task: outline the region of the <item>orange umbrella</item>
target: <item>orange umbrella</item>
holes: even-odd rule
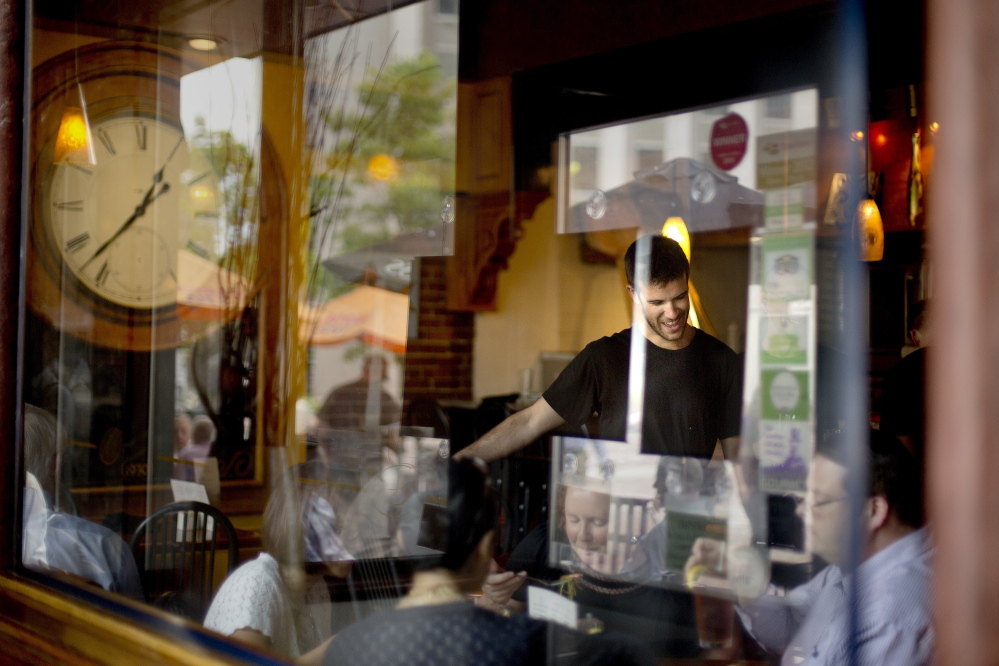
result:
[[[406,347],[410,298],[406,295],[367,285],[359,285],[349,292],[317,307],[304,306],[300,307],[300,340],[310,345],[331,345],[357,338],[369,346],[377,346],[396,353],[404,353]]]
[[[250,284],[245,278],[189,251],[183,249],[178,251],[178,286],[177,293],[178,315],[183,320],[214,321],[238,312],[242,309],[250,292]]]

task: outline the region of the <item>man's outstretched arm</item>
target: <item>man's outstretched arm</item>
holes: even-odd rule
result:
[[[509,417],[468,447],[455,454],[456,459],[472,456],[477,456],[488,462],[504,457],[526,446],[546,432],[566,422],[550,406],[543,397],[529,407]]]

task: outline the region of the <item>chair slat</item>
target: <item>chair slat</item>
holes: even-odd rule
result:
[[[235,529],[225,515],[210,505],[196,502],[179,502],[160,508],[140,524],[131,542],[131,548],[142,576],[147,601],[155,603],[168,593],[179,595],[193,606],[189,610],[190,618],[200,622],[206,610],[215,586],[215,558],[217,549],[221,546],[219,532],[224,533],[228,544],[227,574],[235,568],[238,558],[238,545]],[[214,525],[209,529],[209,518]]]

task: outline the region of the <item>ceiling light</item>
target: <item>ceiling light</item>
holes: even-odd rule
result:
[[[860,258],[864,261],[879,261],[883,258],[884,250],[884,227],[880,212],[875,202],[868,197],[859,202],[856,215],[856,227]]]
[[[676,216],[671,216],[665,222],[661,232],[663,236],[673,239],[680,245],[689,262],[690,258],[690,240],[687,228],[682,217]]]
[[[218,47],[218,42],[216,40],[205,37],[198,37],[196,38],[191,38],[188,42],[191,48],[201,51],[210,51]]]

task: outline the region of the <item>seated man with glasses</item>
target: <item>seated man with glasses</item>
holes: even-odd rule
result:
[[[747,630],[769,651],[783,654],[782,665],[881,664],[916,666],[930,663],[934,637],[931,619],[931,547],[923,521],[920,477],[913,456],[894,438],[871,430],[868,463],[868,493],[860,514],[862,523],[861,563],[853,573],[846,569],[849,558],[850,503],[846,483],[848,475],[848,452],[844,436],[838,434],[818,444],[810,475],[808,500],[798,508],[799,516],[811,509],[810,533],[812,552],[830,563],[809,582],[788,592],[784,598],[766,595],[741,607],[740,615]],[[687,564],[688,571],[697,565],[717,566],[720,544],[699,539]],[[854,616],[856,661],[850,658],[849,597],[852,584],[857,594]]]

